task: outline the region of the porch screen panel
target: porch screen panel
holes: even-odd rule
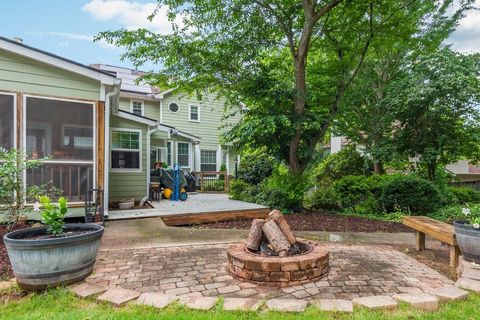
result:
[[[6,149],[10,149],[14,147],[14,138],[15,133],[14,114],[15,111],[14,106],[14,96],[0,93],[0,147]]]
[[[41,186],[48,190],[55,199],[63,195],[70,201],[83,201],[85,192],[94,187],[94,151],[96,146],[94,136],[94,104],[37,97],[26,97],[25,113],[26,130],[24,134],[27,157],[31,159],[49,158],[43,162],[45,166],[27,171],[27,185]]]

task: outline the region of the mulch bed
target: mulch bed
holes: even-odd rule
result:
[[[9,259],[6,248],[3,242],[3,236],[7,233],[6,226],[0,224],[0,281],[3,280],[7,280],[13,277],[13,274]],[[15,230],[22,229],[29,227],[29,225],[22,223],[21,224],[17,224],[13,229]]]
[[[293,231],[318,231],[341,232],[385,232],[389,233],[404,232],[412,232],[412,229],[405,226],[400,223],[394,222],[389,222],[370,220],[365,218],[357,217],[345,216],[316,211],[301,213],[284,215],[287,221]],[[207,223],[195,226],[198,228],[215,229],[249,229],[251,224],[251,219],[230,221],[221,222]]]

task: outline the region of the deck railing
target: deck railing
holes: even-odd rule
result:
[[[230,179],[228,173],[225,171],[203,171],[201,172],[194,172],[196,179],[196,184],[199,189],[198,191],[203,192],[228,192],[229,186],[229,181]]]

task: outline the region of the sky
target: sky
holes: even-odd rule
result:
[[[84,64],[101,63],[127,67],[132,67],[131,62],[119,60],[122,50],[103,42],[93,42],[93,37],[101,31],[114,30],[121,28],[133,29],[143,27],[162,33],[169,33],[172,27],[166,16],[166,8],[162,8],[152,22],[147,20],[147,16],[151,14],[156,7],[156,2],[152,0],[27,0],[2,0],[2,7],[0,11],[0,35],[7,38],[19,37],[26,44]],[[460,52],[480,52],[480,11],[475,11],[468,14],[461,22],[457,29],[448,40]],[[148,70],[157,68],[153,65],[146,65],[142,69]],[[480,7],[480,0],[476,2]]]

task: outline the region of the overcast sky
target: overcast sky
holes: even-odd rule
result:
[[[152,22],[147,21],[147,16],[151,14],[156,6],[154,0],[42,0],[2,0],[2,7],[0,11],[0,35],[8,38],[19,37],[23,39],[24,43],[59,55],[85,64],[100,63],[131,67],[131,63],[127,61],[120,61],[121,50],[104,43],[92,43],[93,36],[102,31],[123,28],[131,29],[141,27],[149,28],[157,32],[165,33],[171,31],[171,26],[166,17],[166,11],[164,7]],[[458,28],[451,36],[449,40],[457,50],[464,52],[480,51],[480,12],[476,11],[468,14],[461,22]],[[149,69],[154,66],[146,66],[145,69]],[[480,0],[476,2],[480,7]]]

